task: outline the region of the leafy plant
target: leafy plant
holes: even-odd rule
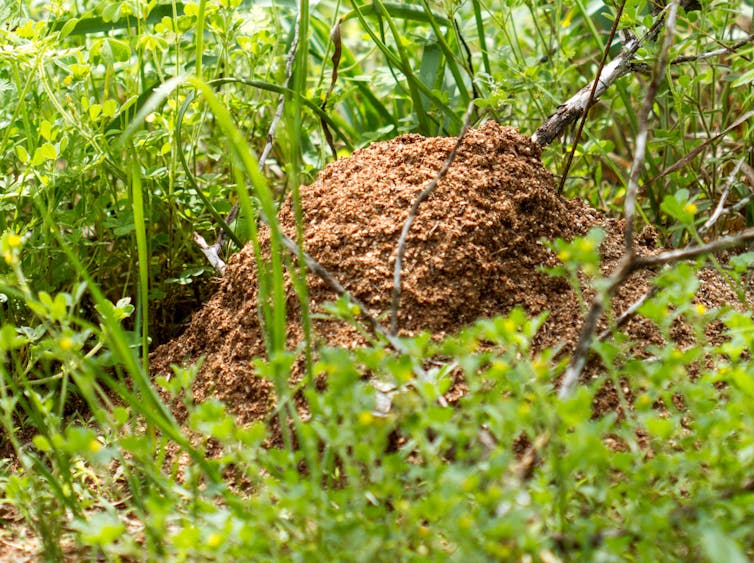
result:
[[[605,43],[619,7],[596,2],[385,2],[201,0],[194,2],[93,1],[11,2],[0,7],[0,255],[0,416],[2,453],[11,459],[0,467],[1,500],[40,539],[44,557],[59,561],[70,538],[80,556],[182,560],[209,559],[383,560],[636,559],[737,561],[752,557],[752,421],[751,311],[740,307],[708,308],[695,300],[701,261],[664,268],[637,313],[660,332],[662,344],[635,342],[618,327],[586,348],[603,368],[564,397],[555,392],[569,359],[532,343],[546,315],[530,318],[520,308],[436,340],[426,334],[389,342],[378,336],[359,349],[316,348],[310,330],[304,253],[289,258],[276,216],[278,202],[290,196],[302,231],[298,189],[332,158],[400,133],[458,135],[471,100],[478,112],[531,133],[592,78],[605,52],[614,61],[622,45]],[[644,124],[636,114],[664,42],[645,37],[662,18],[645,2],[624,2],[617,24],[621,41],[644,38],[625,72],[589,111],[579,143],[569,129],[544,151],[544,163],[560,174],[574,148],[564,191],[612,214],[624,203],[641,126],[650,124],[644,165],[636,177],[638,223],[655,226],[665,243],[691,251],[716,235],[751,225],[751,6],[745,2],[683,2],[661,81]],[[152,383],[148,369],[149,346],[170,339],[210,290],[212,273],[193,235],[214,239],[225,258],[247,241],[255,247],[267,357],[257,360],[257,373],[273,382],[278,402],[275,420],[242,427],[219,401],[194,402],[190,386],[200,366],[176,367],[174,377]],[[582,238],[550,244],[563,264],[550,270],[580,291],[585,281],[609,298],[599,271],[600,230]],[[285,268],[295,284],[304,323],[306,378],[292,387],[287,378],[298,351],[286,350]],[[745,302],[751,256],[745,253],[710,261]],[[328,312],[356,323],[361,310],[343,297]],[[681,349],[669,338],[678,325],[689,327],[698,345]],[[270,258],[263,258],[258,229],[262,221],[270,225]],[[607,414],[594,406],[611,389],[618,406]],[[176,421],[165,400],[188,411],[184,423]],[[712,343],[705,330],[724,326],[722,342]],[[456,403],[448,406],[445,395],[464,381]],[[237,203],[241,217],[227,217]]]

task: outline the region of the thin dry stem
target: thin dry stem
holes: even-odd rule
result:
[[[399,239],[394,270],[394,278],[392,294],[390,331],[392,335],[397,334],[397,318],[400,301],[401,289],[401,280],[403,260],[406,249],[406,242],[409,231],[416,217],[420,206],[435,190],[440,182],[446,175],[456,156],[470,125],[475,105],[473,101],[469,105],[464,117],[464,122],[455,144],[437,174],[423,190],[417,196],[410,210]]]
[[[562,193],[566,180],[588,116],[590,108],[595,98],[595,94],[605,65],[612,42],[615,36],[626,1],[627,0],[623,0],[620,5],[616,14],[614,20],[611,30],[604,47],[601,61],[597,71],[597,78],[593,81],[589,96],[585,105],[585,109],[575,134],[571,149],[569,152],[566,163],[563,170],[557,192]]]
[[[665,34],[660,55],[655,66],[653,79],[644,100],[639,118],[639,132],[637,136],[635,153],[628,184],[625,207],[626,228],[625,233],[625,252],[615,271],[608,279],[607,286],[597,293],[585,318],[575,350],[567,368],[559,390],[559,399],[565,399],[570,396],[577,383],[585,365],[598,323],[607,304],[617,289],[639,265],[642,258],[635,255],[633,239],[633,228],[636,196],[638,192],[638,178],[644,163],[648,133],[648,118],[658,89],[664,77],[668,55],[674,32],[679,0],[674,0],[667,9],[667,18],[665,22]]]

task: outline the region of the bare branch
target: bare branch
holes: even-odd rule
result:
[[[744,163],[746,156],[743,156],[738,162],[734,169],[727,178],[726,183],[717,205],[713,213],[700,229],[700,234],[709,230],[717,221],[725,209],[725,202],[734,182],[736,176]]]
[[[754,227],[739,232],[734,235],[725,236],[708,243],[664,252],[656,255],[648,256],[636,256],[633,264],[632,271],[641,269],[654,267],[683,260],[692,259],[704,255],[718,252],[741,245],[743,242],[754,239]]]
[[[580,333],[579,339],[561,383],[558,395],[561,400],[569,397],[576,385],[586,363],[596,327],[607,303],[617,289],[628,277],[633,270],[631,264],[633,258],[626,254],[608,280],[607,286],[597,293],[588,312]]]
[[[656,176],[645,182],[642,187],[645,188],[658,180],[674,172],[683,168],[710,145],[720,139],[728,133],[750,119],[754,114],[754,110],[751,110],[738,118],[730,125],[716,135],[708,139],[685,155],[679,160]]]
[[[751,34],[746,37],[730,45],[724,45],[723,47],[694,55],[679,56],[671,60],[669,64],[673,66],[683,64],[690,62],[702,61],[728,54],[734,54],[736,51],[754,41],[754,34]],[[650,70],[650,66],[645,63],[631,63],[629,66],[631,72],[645,72]]]
[[[604,340],[612,333],[614,329],[623,325],[635,315],[644,303],[656,294],[657,290],[657,286],[653,286],[648,290],[642,296],[633,303],[616,319],[612,326],[607,328],[601,332],[597,338],[600,341]]]
[[[650,29],[640,38],[630,37],[624,44],[623,50],[617,58],[605,66],[603,70],[594,81],[585,86],[576,94],[558,108],[532,136],[532,140],[541,146],[546,146],[588,109],[588,103],[593,103],[617,80],[629,72],[631,60],[644,42],[657,36],[663,25],[663,15],[659,15]]]
[[[206,241],[196,230],[193,234],[193,239],[212,266],[216,270],[221,274],[225,271],[226,264],[219,255],[222,246],[217,242],[212,245],[208,245]]]
[[[274,134],[282,117],[285,101],[285,97],[282,93],[279,98],[278,105],[272,121],[268,130],[266,143],[258,161],[261,169],[263,167],[272,149],[274,140]],[[290,48],[286,57],[285,83],[289,83],[293,70],[293,64],[298,46],[299,38],[300,10],[298,10],[295,25],[295,34]]]
[[[628,256],[634,255],[634,240],[633,242],[635,206],[638,189],[638,180],[644,165],[649,126],[649,116],[658,90],[665,77],[665,72],[669,52],[673,39],[679,2],[675,1],[670,4],[666,21],[666,29],[659,57],[656,60],[653,77],[643,103],[639,118],[639,128],[636,139],[636,144],[632,166],[630,171],[625,200],[625,251]]]
[[[589,96],[585,104],[583,114],[575,134],[571,149],[568,154],[565,166],[563,170],[558,188],[558,193],[562,193],[576,150],[580,141],[581,135],[588,116],[588,110],[591,106],[594,100],[599,80],[594,80],[591,87]],[[600,77],[606,62],[610,48],[616,32],[625,6],[626,0],[622,0],[614,19],[613,24],[606,42],[604,48],[601,60],[597,72],[597,77]]]
[[[446,175],[455,158],[470,125],[471,119],[475,105],[473,101],[469,104],[466,112],[463,125],[455,144],[437,174],[432,180],[417,196],[410,210],[399,239],[394,270],[394,279],[392,295],[390,331],[392,335],[397,334],[397,317],[400,300],[402,266],[406,248],[406,240],[410,229],[416,217],[419,207],[434,191],[440,182]]]
[[[626,221],[625,240],[626,250],[614,273],[608,279],[607,286],[597,293],[585,318],[576,347],[565,373],[559,392],[559,399],[566,399],[572,392],[585,365],[597,325],[606,305],[617,289],[634,270],[639,259],[635,254],[633,240],[633,221],[639,174],[643,166],[648,132],[648,118],[658,88],[664,76],[668,52],[672,43],[672,36],[674,32],[679,0],[673,0],[669,7],[665,35],[661,52],[655,67],[655,74],[642,106],[634,160],[632,166],[626,198],[625,211]]]

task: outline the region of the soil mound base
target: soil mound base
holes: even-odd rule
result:
[[[519,304],[533,315],[548,309],[550,316],[537,337],[537,348],[574,343],[582,317],[577,298],[565,281],[540,272],[540,267],[557,265],[557,259],[542,241],[584,235],[594,225],[605,229],[608,236],[603,244],[604,268],[609,270],[622,253],[622,226],[579,201],[562,198],[554,191],[552,175],[540,163],[539,147],[513,129],[489,121],[477,129],[469,131],[447,175],[420,209],[410,232],[404,262],[399,327],[406,334],[425,329],[439,336],[459,329],[477,319],[502,314]],[[390,141],[373,144],[329,165],[311,186],[300,188],[306,250],[376,315],[389,311],[395,255],[400,233],[416,195],[436,176],[457,139],[405,135]],[[257,315],[256,269],[253,251],[249,246],[232,257],[215,295],[193,318],[183,336],[156,349],[151,358],[154,374],[170,374],[170,366],[206,358],[192,389],[197,402],[211,396],[222,399],[244,424],[268,415],[275,402],[270,384],[255,375],[252,360],[264,354],[264,342]],[[313,330],[323,342],[334,345],[356,345],[363,342],[358,333],[344,323],[317,319]],[[639,273],[621,290],[614,305],[619,312],[648,288],[648,273]],[[320,279],[310,274],[309,283],[313,309],[337,297]],[[289,290],[289,342],[294,347],[301,337],[295,295]],[[293,238],[295,231],[294,214],[289,203],[280,212],[282,229]],[[652,252],[653,234],[647,230],[638,241],[640,252]],[[637,321],[634,329],[647,338],[656,339],[652,331]]]

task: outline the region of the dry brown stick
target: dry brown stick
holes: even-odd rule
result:
[[[437,174],[423,190],[417,196],[410,210],[400,235],[396,255],[392,295],[390,331],[392,335],[397,334],[397,318],[400,301],[402,266],[406,248],[406,240],[410,229],[416,217],[419,207],[434,191],[447,173],[455,158],[470,125],[475,105],[473,100],[469,105],[465,114],[462,128],[452,149]]]
[[[568,154],[558,187],[558,193],[562,193],[564,188],[568,173],[572,164],[575,153],[580,141],[581,135],[588,116],[588,110],[591,106],[595,98],[595,94],[599,81],[598,79],[593,81],[588,99],[585,104],[585,109],[577,127],[571,149]],[[614,21],[605,45],[601,60],[597,72],[597,78],[601,76],[614,38],[627,0],[622,0],[614,19]]]
[[[665,77],[665,69],[667,65],[668,56],[673,39],[679,2],[675,1],[670,4],[665,24],[666,28],[661,48],[660,55],[656,60],[653,75],[639,115],[639,128],[636,138],[636,145],[628,182],[624,208],[625,212],[625,251],[628,256],[633,256],[635,252],[633,239],[635,207],[639,187],[638,185],[639,177],[644,165],[649,128],[649,117],[658,90]]]
[[[655,267],[684,260],[696,258],[703,255],[716,253],[724,250],[738,246],[745,242],[754,238],[754,227],[744,230],[734,235],[724,236],[705,244],[667,251],[656,255],[635,256],[631,271]]]
[[[608,279],[606,287],[595,298],[583,326],[578,343],[561,384],[559,395],[561,399],[568,398],[577,383],[586,361],[597,323],[609,298],[613,295],[615,291],[633,272],[643,269],[648,269],[698,257],[704,255],[711,254],[738,246],[747,241],[754,239],[754,228],[749,228],[737,234],[719,238],[709,243],[665,252],[651,256],[630,256],[624,255],[615,271]]]
[[[663,12],[655,21],[650,29],[640,38],[633,37],[625,42],[623,49],[616,59],[607,64],[594,81],[589,83],[556,110],[535,132],[532,136],[532,140],[541,146],[545,146],[564,131],[566,127],[580,117],[588,107],[588,102],[594,103],[616,80],[629,72],[631,60],[644,42],[657,36],[663,25]]]
[[[274,140],[274,134],[282,117],[285,103],[285,95],[281,93],[273,119],[268,130],[265,146],[259,159],[260,168],[262,168],[268,157],[272,149]],[[299,40],[300,11],[298,11],[295,23],[295,29],[293,41],[286,57],[285,78],[285,84],[288,84],[291,78],[293,70],[293,64],[298,46]]]
[[[709,138],[699,145],[690,151],[675,163],[664,170],[656,176],[645,182],[642,187],[645,188],[660,179],[670,174],[683,168],[710,145],[720,139],[728,133],[750,119],[754,116],[754,110],[751,110],[739,117],[734,122],[719,133],[714,136]]]
[[[705,52],[695,55],[687,55],[677,57],[671,60],[669,64],[673,66],[692,62],[701,61],[721,56],[727,54],[733,54],[739,49],[754,41],[754,34],[750,34],[746,38],[742,39],[731,45],[725,45],[721,48]],[[632,72],[649,71],[649,66],[645,63],[631,63],[628,68]]]
[[[665,10],[658,15],[652,26],[642,38],[631,38],[625,42],[623,50],[617,58],[598,72],[597,78],[584,87],[556,110],[533,134],[532,139],[541,146],[546,146],[559,135],[573,122],[577,119],[619,78],[631,72],[649,70],[649,66],[643,63],[638,64],[631,61],[639,48],[645,41],[655,38],[662,27]],[[694,56],[677,57],[669,63],[673,65],[697,60],[701,60],[734,52],[754,40],[754,33],[731,45],[712,51]]]
[[[700,235],[711,229],[725,210],[725,204],[728,195],[733,185],[736,176],[744,163],[746,156],[740,158],[733,170],[728,177],[717,205],[713,213],[700,229]]]
[[[649,125],[648,126],[649,115],[659,86],[664,77],[668,54],[672,41],[679,2],[679,0],[673,0],[667,10],[667,18],[665,22],[665,34],[660,54],[655,65],[654,76],[644,100],[639,118],[639,131],[637,135],[636,147],[627,189],[625,208],[625,251],[615,271],[608,279],[607,286],[597,293],[585,318],[574,353],[569,363],[559,391],[559,399],[565,399],[569,397],[575,386],[585,365],[597,326],[607,303],[618,288],[635,269],[635,265],[639,258],[635,254],[633,239],[633,227],[636,196],[638,192],[638,177],[644,162]]]

